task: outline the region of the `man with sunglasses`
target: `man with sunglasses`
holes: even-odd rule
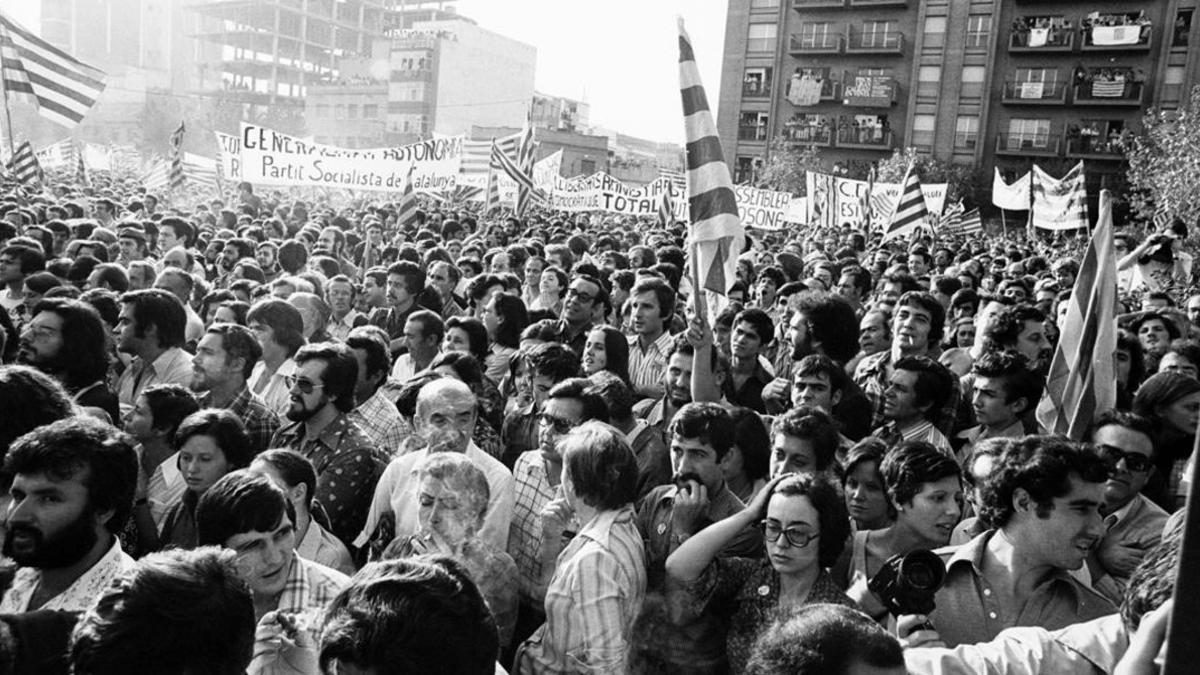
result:
[[[1108,467],[1108,478],[1104,486],[1103,522],[1105,531],[1088,561],[1093,578],[1093,585],[1118,603],[1133,571],[1149,551],[1159,543],[1168,517],[1166,512],[1140,493],[1154,470],[1153,464],[1154,446],[1152,441],[1153,425],[1146,417],[1124,411],[1108,411],[1094,423],[1092,442]]]
[[[582,273],[574,277],[567,290],[561,318],[562,333],[565,337],[564,343],[581,358],[585,347],[588,334],[594,326],[596,308],[608,305],[607,294],[597,278]]]

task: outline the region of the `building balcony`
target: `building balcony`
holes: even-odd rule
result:
[[[848,127],[837,130],[837,147],[847,149],[859,149],[889,151],[896,147],[894,133],[890,130],[885,130],[877,128],[860,128]]]
[[[889,7],[904,8],[908,6],[908,0],[849,0],[849,6],[852,8],[884,8]]]
[[[902,33],[896,32],[885,33],[858,31],[849,29],[845,49],[846,54],[880,54],[899,55],[903,53],[904,37]]]
[[[1130,26],[1096,26],[1089,29],[1081,29],[1082,37],[1081,50],[1086,51],[1148,51],[1150,47],[1152,34],[1152,26],[1128,25]]]
[[[1056,157],[1060,155],[1061,149],[1061,140],[1053,139],[1048,136],[1032,136],[1001,134],[996,138],[995,155],[1014,156],[1035,156]]]
[[[743,82],[742,98],[766,98],[771,96],[772,81],[768,80],[763,82]]]
[[[1126,145],[1120,141],[1103,141],[1097,137],[1083,136],[1066,140],[1066,157],[1072,159],[1122,161],[1126,160]]]
[[[738,141],[761,142],[767,141],[767,126],[765,125],[740,125],[738,128]]]
[[[809,9],[822,8],[840,8],[845,6],[846,0],[792,0],[792,8],[798,11],[802,12]]]
[[[1065,105],[1067,101],[1067,94],[1068,88],[1064,82],[1021,82],[1005,81],[1001,102],[1007,105]]]
[[[831,129],[827,127],[817,127],[809,125],[787,125],[783,135],[787,143],[795,145],[802,145],[828,147],[832,146],[832,136]]]
[[[1125,107],[1141,107],[1144,99],[1145,87],[1143,82],[1098,82],[1094,81],[1075,86],[1073,101],[1075,105],[1086,106]]]
[[[1059,29],[1055,29],[1044,33],[1037,31],[1019,31],[1011,33],[1009,43],[1009,53],[1036,53],[1059,52],[1072,52],[1074,45],[1074,31]]]
[[[833,54],[842,53],[844,38],[841,34],[807,35],[793,35],[789,36],[789,51],[792,55],[813,54]]]

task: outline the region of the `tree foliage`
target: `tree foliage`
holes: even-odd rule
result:
[[[1196,223],[1200,217],[1200,201],[1194,198],[1200,194],[1200,85],[1193,88],[1186,104],[1177,111],[1151,110],[1143,119],[1142,132],[1133,138],[1133,147],[1129,154],[1128,180],[1131,189],[1128,196],[1132,214],[1144,223],[1150,221],[1157,210],[1161,209],[1170,218],[1178,217],[1187,223]]]
[[[806,194],[805,175],[806,171],[823,171],[819,150],[811,146],[799,150],[793,147],[780,135],[772,141],[767,158],[757,176],[756,187],[786,192],[802,196]]]

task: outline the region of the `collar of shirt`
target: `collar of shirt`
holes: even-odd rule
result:
[[[637,419],[633,427],[625,436],[627,442],[632,446],[634,446],[640,434],[650,427],[646,420]]]
[[[1105,516],[1106,522],[1109,517],[1114,517],[1110,524],[1105,525],[1110,529],[1125,520],[1134,509],[1136,507],[1140,506],[1141,501],[1145,499],[1140,493],[1134,495],[1132,499],[1122,507],[1116,511]]]
[[[1025,436],[1024,427],[1020,419],[1016,419],[1010,425],[998,430],[990,430],[986,427],[980,425],[975,432],[974,438],[969,439],[973,442],[980,440],[991,438],[1021,438]]]
[[[186,359],[191,358],[180,348],[174,347],[168,349],[148,364],[139,357],[133,367],[135,372],[156,375],[169,372],[180,358]]]
[[[921,420],[904,428],[894,427],[901,436],[906,440],[911,440],[915,438],[922,439],[928,435],[933,427],[932,423],[927,420],[922,418]]]
[[[603,511],[597,514],[582,527],[577,536],[579,540],[586,538],[596,542],[601,546],[607,548],[609,544],[609,536],[614,525],[621,522],[631,522],[635,516],[632,504],[627,504],[619,509]]]
[[[948,547],[940,550],[943,554],[953,551],[946,563],[947,575],[957,568],[969,565],[976,576],[983,577],[982,564],[991,538],[997,534],[1000,530],[989,530],[967,542],[957,547]],[[1047,579],[1038,585],[1039,590],[1052,582],[1066,582],[1078,602],[1079,596],[1076,581],[1065,570],[1055,569]]]
[[[346,432],[350,421],[347,414],[339,413],[329,424],[324,427],[315,439],[307,438],[307,429],[304,422],[297,422],[279,431],[281,440],[293,441],[312,442],[318,442],[331,449],[337,448]]]
[[[641,348],[641,337],[637,335],[630,336],[630,346],[644,354],[655,352],[666,355],[673,344],[674,337],[669,331],[664,330],[662,334],[645,349]]]
[[[878,353],[867,356],[859,363],[858,370],[861,374],[860,379],[868,380],[868,378],[875,379],[885,375],[891,361],[891,353],[889,348]]]

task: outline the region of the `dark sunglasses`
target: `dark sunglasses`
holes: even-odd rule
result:
[[[571,430],[575,423],[569,420],[546,413],[540,413],[539,418],[540,422],[544,425],[551,428],[555,432],[559,434],[566,434]]]
[[[1106,445],[1100,445],[1097,449],[1100,455],[1106,462],[1110,468],[1115,469],[1123,459],[1128,471],[1137,473],[1144,472],[1151,468],[1152,462],[1148,456],[1138,453],[1125,452],[1112,446]]]

